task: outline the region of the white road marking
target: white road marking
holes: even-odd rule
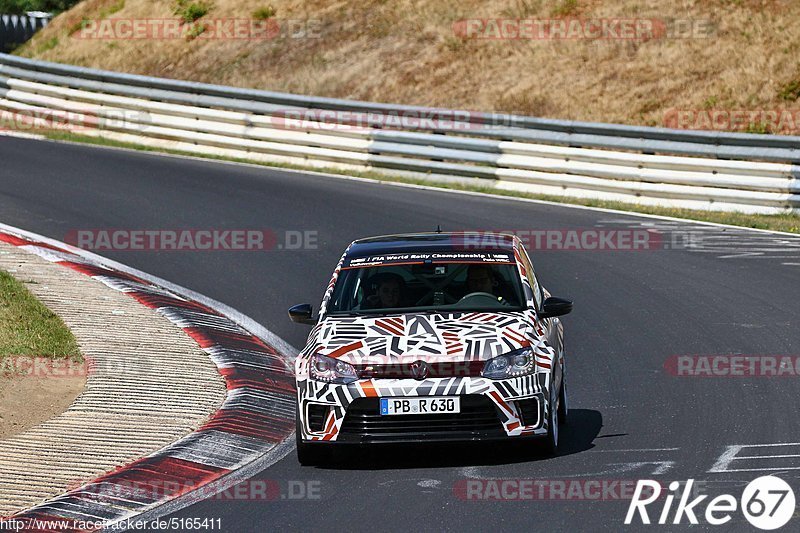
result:
[[[769,447],[792,446],[800,446],[800,442],[791,442],[787,443],[773,443],[761,444],[739,445],[744,448],[750,448]]]
[[[726,259],[741,258],[746,257],[759,256],[763,255],[763,252],[742,252],[744,253],[718,256],[719,259]]]
[[[626,474],[651,465],[655,466],[650,473],[645,475],[661,475],[665,473],[675,466],[676,461],[642,461],[640,462],[610,463],[605,466],[612,466],[613,468],[596,472],[590,472],[558,476],[560,478],[564,478],[568,479],[573,478],[598,477],[602,476]]]
[[[753,468],[730,468],[733,461],[774,459],[789,458],[800,458],[799,454],[778,454],[756,455],[739,456],[738,454],[745,448],[749,450],[756,448],[768,448],[773,449],[781,447],[794,446],[800,447],[800,443],[794,442],[788,443],[774,443],[743,445],[729,445],[725,451],[720,455],[716,462],[707,473],[740,472],[779,471],[800,470],[800,466],[765,467]]]
[[[743,259],[756,260],[783,260],[797,264],[788,266],[800,266],[800,235],[768,233],[755,231],[742,227],[723,227],[692,222],[681,224],[674,221],[664,220],[653,222],[635,222],[623,219],[607,220],[600,221],[598,226],[609,227],[619,226],[628,228],[637,226],[663,235],[663,250],[681,249],[693,253],[711,254],[720,259],[733,260]]]
[[[659,475],[664,474],[673,467],[675,466],[675,461],[645,461],[643,462],[615,463],[611,463],[611,465],[620,465],[622,468],[616,472],[620,472],[618,473],[628,472],[650,465],[654,465],[655,467],[651,473],[651,475]]]
[[[727,450],[717,459],[717,461],[707,473],[714,473],[730,471],[726,469],[735,457],[744,446],[740,446],[734,445],[732,446],[728,446]]]
[[[680,448],[643,448],[641,449],[624,449],[602,450],[590,450],[593,452],[602,453],[625,452],[651,452],[672,451],[676,451]]]
[[[800,454],[787,454],[783,455],[761,456],[744,456],[736,457],[736,459],[756,459],[779,458],[796,458],[800,457]]]
[[[731,469],[720,471],[723,472],[753,472],[772,471],[781,472],[791,470],[800,470],[800,467],[764,467],[762,468],[738,469]],[[721,473],[719,472],[713,472],[709,471],[709,473]]]
[[[14,137],[27,139],[42,140],[46,140],[46,137],[44,135],[34,134],[18,131],[10,130],[4,130],[0,129],[0,136]]]
[[[467,478],[478,479],[491,479],[485,477],[481,475],[478,467],[464,467],[459,469],[459,471],[463,476]]]

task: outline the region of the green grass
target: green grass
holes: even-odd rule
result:
[[[105,18],[122,10],[125,6],[125,0],[118,0],[118,1],[105,8],[101,9],[98,14],[98,18],[105,19]]]
[[[68,30],[68,35],[72,35],[77,32],[81,30],[85,27],[89,25],[90,21],[86,18],[82,18],[81,20],[73,24]]]
[[[800,96],[800,79],[794,79],[783,85],[779,91],[778,95],[781,99],[789,101],[796,101]]]
[[[212,7],[204,2],[190,2],[187,0],[178,0],[174,13],[179,16],[184,23],[189,24],[194,22],[206,15]]]
[[[105,8],[100,10],[96,18],[101,19],[105,19],[109,16],[115,14],[125,8],[125,0],[118,0],[118,1]],[[70,36],[82,29],[90,23],[89,19],[84,17],[82,20],[75,23],[69,28],[68,33]]]
[[[186,40],[189,41],[193,40],[203,34],[207,29],[206,25],[202,23],[193,23],[189,29],[186,33]]]
[[[0,270],[0,361],[7,356],[25,356],[48,357],[56,359],[69,358],[78,361],[82,360],[75,338],[59,317],[46,307],[28,291],[23,282],[16,279],[7,272]]]
[[[40,11],[58,13],[65,11],[71,8],[75,4],[80,0],[0,0],[0,13],[7,14],[22,14],[28,11]]]
[[[254,11],[252,16],[256,20],[266,20],[275,16],[276,12],[275,8],[271,5],[259,8]]]
[[[706,109],[710,110],[715,108],[714,107],[719,103],[719,101],[718,97],[714,96],[709,96],[711,97],[706,98],[703,103],[703,108]]]
[[[561,0],[554,8],[552,12],[554,16],[559,17],[567,17],[577,15],[579,11],[579,8],[577,0]]]
[[[514,5],[508,7],[502,10],[500,13],[503,18],[521,19],[536,15],[541,10],[542,0],[515,0]]]
[[[465,38],[460,37],[452,35],[446,35],[442,42],[443,46],[450,52],[457,52],[465,48]]]
[[[59,39],[56,37],[52,37],[41,44],[37,49],[37,54],[41,54],[54,48],[59,44]]]
[[[82,135],[64,131],[42,133],[48,138],[54,140],[76,142],[159,153],[164,153],[219,160],[306,171],[313,171],[372,179],[382,181],[430,186],[445,189],[460,190],[504,196],[549,201],[561,203],[672,217],[693,220],[719,223],[751,228],[796,233],[800,234],[800,214],[764,215],[649,206],[616,201],[610,201],[526,193],[457,183],[445,183],[386,174],[372,171],[357,171],[334,168],[322,168],[298,165],[257,161],[239,158],[199,154],[177,150],[162,149]]]
[[[751,123],[744,129],[743,133],[758,134],[771,134],[773,133],[769,125],[763,121],[759,123]]]

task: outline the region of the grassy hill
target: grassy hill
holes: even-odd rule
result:
[[[800,91],[800,4],[794,0],[682,0],[674,3],[657,0],[232,0],[85,0],[61,15],[17,53],[23,56],[150,75],[298,93],[389,102],[512,112],[558,118],[667,126],[677,116],[689,117],[682,126],[792,134],[800,129],[793,120]],[[489,23],[473,23],[474,19],[577,20],[580,28],[607,20],[643,21],[653,30],[635,38],[573,34],[571,38],[499,39]],[[158,19],[178,17],[187,23],[183,37],[172,39],[100,39],[80,37],[102,19]],[[211,39],[210,24],[228,18],[266,20],[281,30],[271,39]],[[707,119],[720,111],[723,118],[709,126]]]

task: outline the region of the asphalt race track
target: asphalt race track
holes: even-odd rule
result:
[[[262,229],[318,232],[317,249],[230,252],[120,251],[98,253],[208,295],[247,314],[296,347],[302,346],[309,329],[289,322],[285,310],[294,303],[310,302],[316,307],[337,261],[350,240],[368,235],[434,230],[439,223],[444,230],[544,230],[649,229],[673,245],[652,251],[530,250],[539,279],[554,295],[575,299],[575,312],[564,318],[571,414],[570,426],[562,428],[562,452],[549,459],[524,446],[405,446],[346,453],[326,468],[300,468],[293,453],[253,478],[281,491],[268,499],[211,498],[177,512],[174,517],[220,518],[223,531],[308,530],[553,530],[612,531],[621,529],[629,502],[616,500],[611,488],[606,501],[581,500],[579,494],[507,501],[464,500],[466,480],[624,481],[651,478],[663,481],[695,479],[709,495],[740,492],[742,485],[764,473],[777,473],[800,493],[800,377],[678,377],[665,370],[665,364],[675,355],[800,355],[800,238],[789,237],[564,207],[305,175],[293,172],[5,137],[0,138],[0,221],[62,240],[74,229]],[[739,512],[727,526],[701,526],[700,530],[753,530]],[[719,460],[734,445],[772,445],[741,448],[732,461]],[[655,525],[645,529],[656,531],[682,528]],[[797,530],[798,516],[784,529]],[[650,507],[654,521],[662,508]]]

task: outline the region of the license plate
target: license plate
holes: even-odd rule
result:
[[[450,413],[460,413],[460,397],[428,397],[380,398],[380,415],[404,415],[427,414]]]

